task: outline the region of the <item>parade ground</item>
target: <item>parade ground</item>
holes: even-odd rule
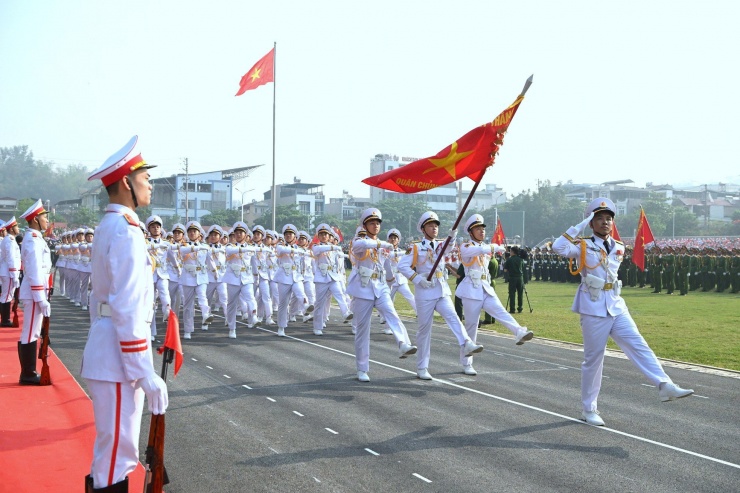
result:
[[[695,390],[695,396],[668,403],[659,402],[657,392],[619,352],[608,352],[599,407],[607,427],[595,428],[579,422],[580,346],[552,341],[562,330],[577,330],[577,317],[568,311],[574,286],[533,282],[527,287],[533,311],[527,307],[514,318],[535,330],[537,338],[519,347],[510,335],[484,329],[478,339],[487,349],[475,358],[476,377],[461,375],[456,343],[448,328],[435,323],[430,370],[435,379],[427,383],[416,378],[414,359],[398,360],[395,344],[374,318],[371,345],[370,383],[362,384],[355,379],[354,345],[350,327],[333,318],[322,336],[315,336],[305,323],[290,324],[285,338],[276,338],[274,328],[238,326],[238,340],[229,339],[222,318],[184,343],[185,364],[175,379],[170,370],[165,461],[171,482],[167,492],[272,492],[321,491],[344,492],[413,491],[478,492],[579,491],[736,492],[740,474],[740,375],[736,373],[665,361],[666,371],[678,384]],[[4,422],[0,455],[23,472],[0,484],[0,491],[80,491],[90,458],[93,436],[92,407],[78,373],[89,324],[88,314],[61,297],[54,297],[51,342],[56,359],[52,359],[53,388],[18,388],[14,337],[3,337],[2,405]],[[718,317],[731,317],[730,307],[737,304],[737,295],[695,292],[686,297],[642,294],[648,289],[623,292],[645,337],[661,357],[660,340],[676,333],[673,345],[683,346],[687,328],[700,327],[700,338],[711,342],[710,352],[735,351],[737,324],[729,328],[717,322],[706,329],[680,309],[690,303],[713,306]],[[60,479],[56,487],[38,489],[36,463],[42,463]],[[22,427],[36,439],[22,442],[13,439]],[[144,452],[149,420],[145,411],[140,450]],[[27,399],[23,411],[8,405],[8,400]],[[412,317],[404,317],[412,339],[417,328]],[[60,394],[57,384],[69,387],[72,394]],[[57,404],[46,400],[59,394]],[[25,469],[16,459],[25,456]],[[43,393],[41,404],[31,405]]]

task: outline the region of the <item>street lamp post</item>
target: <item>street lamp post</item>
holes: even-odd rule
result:
[[[234,189],[241,193],[240,210],[241,208],[241,221],[244,222],[244,208],[243,210],[244,202],[244,195],[249,192],[254,190],[255,189],[250,189],[243,192],[239,189],[235,187],[234,188]]]

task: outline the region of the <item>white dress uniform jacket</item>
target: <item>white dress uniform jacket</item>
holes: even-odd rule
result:
[[[445,252],[437,252],[438,247],[444,244],[444,240],[425,240],[412,243],[411,252],[407,254],[399,261],[398,268],[400,272],[410,280],[415,276],[421,276],[426,279],[431,271],[437,256],[442,255],[451,250],[453,246],[452,241]],[[451,295],[451,291],[447,282],[447,275],[443,262],[440,262],[431,280],[432,284],[431,288],[423,288],[417,285],[414,293],[417,300],[432,300]]]
[[[21,256],[24,269],[24,280],[20,287],[19,298],[25,300],[32,300],[36,302],[44,300],[48,301],[49,275],[51,271],[51,260],[50,249],[45,241],[41,232],[29,228],[24,235],[23,245]]]
[[[384,241],[357,237],[353,239],[351,247],[352,256],[354,260],[354,267],[348,281],[346,293],[353,297],[369,300],[381,297],[385,291],[389,297],[390,291],[386,281],[385,272],[383,265],[382,249],[392,245]]]
[[[167,262],[170,252],[171,243],[165,240],[157,239],[148,239],[148,250],[154,261],[155,269],[153,276],[156,283],[157,278],[169,280],[170,277]]]
[[[150,341],[150,324],[153,311],[154,296],[152,278],[153,265],[147,251],[146,241],[140,228],[138,218],[132,210],[119,204],[109,204],[106,208],[106,213],[95,232],[95,246],[92,257],[92,289],[90,297],[90,312],[91,326],[83,355],[81,375],[87,379],[115,382],[130,382],[154,374]]]
[[[455,295],[460,298],[467,298],[477,300],[483,300],[485,295],[496,296],[494,289],[490,284],[490,275],[488,267],[492,254],[493,245],[471,241],[462,245],[461,250],[461,258],[465,271],[465,276],[456,289]]]

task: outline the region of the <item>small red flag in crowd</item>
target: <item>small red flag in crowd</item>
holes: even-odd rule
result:
[[[613,226],[612,231],[611,237],[617,241],[622,242],[621,238],[617,229],[616,222],[613,222],[612,225]]]
[[[239,85],[241,86],[235,96],[239,96],[248,91],[270,82],[274,82],[274,54],[275,50],[274,48],[255,64],[241,79]]]
[[[640,268],[641,271],[644,271],[645,249],[645,245],[654,241],[654,237],[643,209],[641,208],[638,224],[633,255],[633,263]]]
[[[179,333],[179,321],[174,311],[170,310],[164,345],[158,349],[158,353],[162,354],[166,348],[175,351],[174,372],[176,376],[183,363],[183,353]]]
[[[505,243],[505,237],[504,233],[500,219],[497,219],[497,223],[496,228],[494,234],[492,238],[492,243],[502,245]]]

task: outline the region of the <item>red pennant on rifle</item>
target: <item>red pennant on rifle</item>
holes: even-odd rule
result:
[[[611,237],[617,241],[622,242],[621,238],[617,229],[616,223],[614,222],[612,223],[613,227]]]
[[[173,350],[175,354],[174,375],[177,375],[178,372],[183,363],[183,353],[179,333],[179,321],[174,311],[170,310],[168,318],[168,324],[164,344],[164,346],[159,348],[157,351],[160,355],[164,352],[165,348]]]

